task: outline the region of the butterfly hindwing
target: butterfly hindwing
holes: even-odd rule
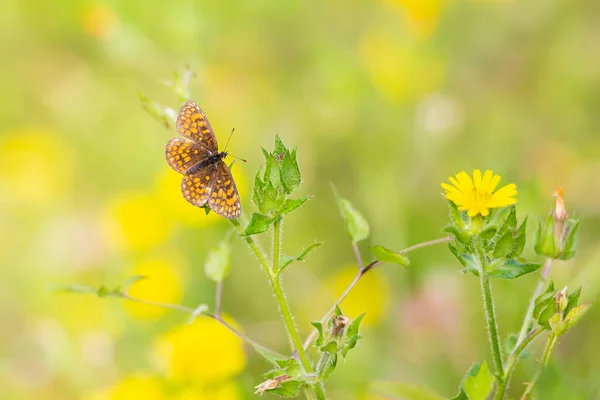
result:
[[[241,212],[241,208],[239,196],[237,189],[230,170],[226,164],[222,160],[216,164],[216,170],[214,174],[215,178],[214,186],[209,197],[208,204],[213,211],[222,216],[229,219],[239,217]]]

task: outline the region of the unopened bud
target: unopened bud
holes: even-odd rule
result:
[[[262,396],[266,391],[271,390],[277,388],[280,383],[290,378],[290,376],[284,374],[273,379],[269,379],[263,382],[256,386],[255,387],[256,391],[254,393]]]
[[[347,325],[350,323],[350,319],[347,317],[342,315],[338,315],[338,316],[333,317],[333,326],[331,332],[332,337],[338,337],[342,336]]]
[[[563,313],[566,308],[568,304],[568,289],[569,288],[565,287],[556,295],[556,307],[558,312]]]

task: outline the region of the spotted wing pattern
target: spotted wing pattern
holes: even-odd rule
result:
[[[214,174],[214,186],[211,191],[208,203],[211,209],[218,214],[228,219],[240,217],[241,209],[239,195],[234,181],[231,172],[226,164],[221,160],[216,164],[216,168]]]
[[[166,144],[166,158],[169,165],[177,172],[183,174],[191,167],[206,159],[209,155],[208,151],[203,147],[197,143],[187,139],[173,138]]]
[[[183,105],[178,115],[176,123],[177,131],[183,136],[189,138],[205,147],[211,153],[218,151],[218,144],[214,133],[206,116],[196,103],[192,101],[189,101]]]
[[[215,165],[208,165],[207,167],[196,173],[187,175],[184,175],[181,188],[184,198],[193,205],[200,207],[204,206],[207,202],[213,190],[215,183],[216,170]]]

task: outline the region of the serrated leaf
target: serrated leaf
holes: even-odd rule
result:
[[[495,258],[501,258],[511,254],[513,250],[513,238],[512,231],[508,230],[496,241],[494,248],[493,255]]]
[[[252,213],[250,221],[241,236],[248,236],[264,232],[268,229],[270,225],[279,220],[279,217],[270,217],[263,214],[257,213]]]
[[[479,266],[476,259],[473,255],[467,253],[463,253],[459,252],[455,245],[448,241],[448,246],[451,252],[459,261],[463,267],[463,272],[470,272],[479,277]]]
[[[218,247],[210,251],[207,256],[204,267],[205,267],[205,272],[208,278],[216,282],[222,282],[227,275],[230,269],[231,246],[228,240],[224,240],[220,242]]]
[[[377,260],[382,262],[398,264],[406,267],[411,263],[407,256],[403,255],[402,253],[396,252],[386,248],[380,245],[369,246],[369,250],[373,253]]]
[[[317,321],[312,321],[311,323],[313,327],[317,330],[319,334],[316,340],[315,341],[315,346],[319,347],[322,346],[324,340],[323,333],[323,326],[321,322]]]
[[[481,365],[476,374],[476,375],[467,377],[463,384],[463,388],[469,400],[485,400],[487,396],[492,390],[494,382],[494,377],[488,373],[489,371],[486,360]]]
[[[370,392],[391,399],[416,400],[444,400],[447,398],[440,395],[434,391],[422,386],[413,384],[408,384],[400,382],[373,382],[370,386]]]
[[[337,192],[336,194],[337,201],[341,212],[341,214],[345,221],[346,228],[353,242],[358,242],[365,239],[369,236],[369,226],[366,220],[359,211],[355,209],[349,201],[341,197],[337,196]]]
[[[308,199],[310,197],[305,197],[303,198],[293,199],[289,199],[285,200],[281,209],[281,214],[286,214],[291,212],[303,205]]]
[[[498,266],[489,272],[489,277],[494,278],[510,279],[514,279],[518,277],[535,271],[540,268],[541,264],[535,263],[521,263],[515,259],[510,259],[503,262]]]
[[[280,168],[281,172],[281,179],[286,192],[286,193],[291,194],[299,188],[301,180],[301,175],[299,167],[297,163],[291,155],[289,151],[286,148]]]
[[[528,218],[526,216],[525,218],[517,230],[514,237],[513,246],[513,250],[510,255],[513,257],[517,257],[521,255],[524,249],[526,241],[526,230],[527,222]]]
[[[352,337],[358,335],[359,331],[360,324],[366,313],[362,313],[350,323],[347,329],[346,334],[347,337]]]

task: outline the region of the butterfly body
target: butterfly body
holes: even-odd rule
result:
[[[173,138],[166,144],[166,159],[170,166],[176,171],[183,175],[181,190],[185,199],[193,205],[201,207],[207,204],[216,213],[226,218],[236,218],[240,216],[241,210],[239,195],[230,171],[224,160],[228,153],[219,151],[216,138],[208,120],[203,112],[194,101],[189,101],[181,107],[177,120],[177,131],[185,138]]]

